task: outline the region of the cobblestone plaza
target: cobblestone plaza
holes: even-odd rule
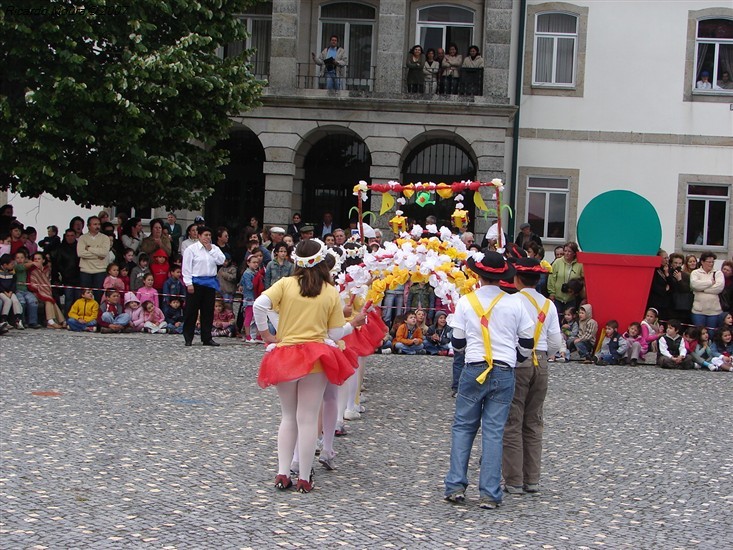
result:
[[[450,396],[450,359],[442,357],[373,356],[367,369],[367,412],[351,424],[348,436],[337,439],[337,470],[329,472],[316,464],[316,491],[305,495],[274,490],[279,406],[276,391],[255,385],[262,348],[222,340],[221,348],[184,347],[181,337],[157,335],[95,335],[25,330],[0,337],[0,546],[4,548],[349,548],[596,548],[733,548],[733,431],[730,423],[733,400],[733,374],[666,371],[652,367],[602,367],[572,363],[553,365],[545,410],[546,426],[541,497],[507,496],[500,510],[480,510],[476,485],[469,486],[466,505],[455,506],[442,501],[442,479],[448,467],[453,400]],[[479,455],[475,444],[470,473],[476,481]]]

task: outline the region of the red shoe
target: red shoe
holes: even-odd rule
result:
[[[313,483],[299,478],[296,484],[295,490],[300,493],[308,493],[312,491],[313,487]]]
[[[280,490],[287,490],[294,484],[289,476],[282,474],[276,475],[275,483],[275,487]]]

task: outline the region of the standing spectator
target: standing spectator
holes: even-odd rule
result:
[[[438,82],[437,93],[442,94],[446,93],[445,91],[446,77],[442,75],[442,64],[445,58],[445,51],[442,47],[436,48],[435,60],[439,65],[440,69],[438,75]]]
[[[333,217],[332,212],[328,211],[323,214],[321,223],[316,226],[314,236],[319,239],[323,239],[324,235],[331,234],[334,228]]]
[[[143,236],[142,232],[143,228],[142,221],[138,217],[133,217],[126,221],[123,227],[121,239],[123,247],[126,249],[132,249],[137,256],[140,253],[139,249]]]
[[[172,212],[168,212],[167,216],[166,225],[168,229],[173,251],[178,251],[182,235],[182,230],[181,225],[177,223],[177,219],[176,215]]]
[[[697,81],[696,85],[696,89],[708,90],[712,90],[712,84],[710,81],[710,73],[707,71],[702,71],[700,75],[700,80]]]
[[[187,227],[186,232],[186,239],[182,240],[179,247],[179,252],[181,256],[182,256],[186,248],[195,243],[198,242],[198,224],[192,223]]]
[[[691,317],[692,323],[697,326],[702,326],[714,329],[718,327],[722,310],[719,296],[725,288],[725,278],[722,272],[714,269],[714,263],[717,257],[713,252],[703,252],[700,257],[700,267],[691,273],[690,280],[690,285],[694,295]]]
[[[76,233],[70,228],[65,231],[63,240],[55,252],[52,256],[52,268],[57,276],[59,282],[63,285],[64,307],[65,312],[68,312],[73,304],[79,296],[79,291],[76,287],[80,287],[80,280],[79,257],[77,251]]]
[[[77,252],[79,257],[80,283],[82,287],[94,289],[96,301],[100,302],[102,285],[106,276],[107,258],[110,248],[110,241],[108,236],[100,232],[101,225],[98,216],[91,216],[87,221],[88,229],[87,233],[78,238],[77,245]]]
[[[463,93],[467,95],[482,95],[482,78],[484,65],[484,61],[480,54],[478,46],[473,45],[469,47],[468,56],[463,59],[461,74],[461,85]]]
[[[218,266],[223,264],[225,259],[224,255],[218,247],[212,244],[212,229],[202,225],[198,229],[198,242],[186,248],[183,257],[182,277],[187,289],[187,296],[184,315],[184,328],[183,332],[186,347],[192,345],[197,318],[200,313],[201,337],[204,346],[220,346],[213,340],[211,335],[216,292],[219,288],[218,281],[216,277]]]
[[[300,238],[300,230],[303,225],[302,218],[300,213],[297,212],[292,215],[292,223],[288,225],[287,230],[287,234],[293,238],[294,243],[298,242]]]
[[[441,65],[442,71],[442,75],[445,80],[445,94],[457,94],[458,92],[460,80],[460,69],[463,63],[463,56],[458,53],[456,44],[451,43]]]
[[[663,320],[669,319],[672,308],[671,281],[669,266],[669,257],[666,251],[659,249],[658,254],[660,261],[660,265],[655,271],[652,280],[647,305],[647,309],[652,307],[659,312],[659,317]]]
[[[516,245],[523,249],[527,243],[532,242],[536,243],[541,249],[542,245],[543,247],[541,238],[536,233],[532,232],[530,224],[525,222],[519,226],[520,231],[517,235],[515,242]]]
[[[486,250],[466,260],[468,267],[480,277],[480,287],[475,291],[460,298],[450,324],[453,329],[452,343],[455,350],[465,350],[465,362],[460,379],[451,434],[450,467],[445,479],[445,499],[454,503],[463,503],[468,482],[468,469],[471,450],[477,431],[481,429],[481,461],[478,487],[480,495],[479,506],[485,509],[496,509],[500,504],[504,495],[500,486],[502,465],[502,439],[514,392],[516,362],[530,356],[534,343],[533,337],[535,324],[520,301],[504,293],[499,286],[500,281],[512,279],[515,272],[498,253]]]
[[[429,48],[426,53],[426,58],[423,67],[423,74],[426,94],[436,94],[438,89],[438,85],[440,69],[440,62],[436,58],[436,53],[433,48]]]
[[[162,249],[169,258],[172,252],[172,246],[170,238],[163,233],[163,222],[158,218],[151,220],[150,225],[151,234],[140,242],[140,253],[146,253],[150,257],[155,250]]]
[[[231,258],[232,254],[232,249],[229,244],[230,237],[229,236],[229,232],[227,228],[223,226],[217,227],[217,236],[216,245],[225,255],[228,254]]]
[[[289,252],[288,246],[284,243],[279,243],[273,250],[273,258],[266,268],[264,282],[264,288],[268,289],[279,280],[284,277],[292,276],[294,269],[294,264],[288,260]]]
[[[558,312],[564,312],[568,306],[575,305],[575,301],[568,291],[568,282],[572,279],[580,279],[584,277],[583,266],[577,260],[578,245],[574,242],[567,242],[563,248],[563,256],[553,262],[551,272],[548,277],[547,286],[549,297],[556,305]]]
[[[73,229],[76,235],[77,240],[82,236],[84,227],[84,222],[83,218],[79,216],[74,216],[70,221],[69,228]],[[100,226],[101,228],[101,221]]]
[[[724,320],[725,314],[733,312],[733,261],[727,260],[722,263],[721,270],[725,278],[725,285],[723,290],[720,295],[720,301],[723,312],[721,316]]]
[[[669,256],[670,268],[669,283],[672,306],[671,313],[671,317],[679,320],[683,323],[689,323],[691,310],[693,302],[693,296],[690,285],[690,274],[683,271],[684,256],[678,253],[674,253]]]
[[[15,219],[13,206],[9,204],[6,204],[0,207],[0,234],[5,232],[9,232],[10,225]]]
[[[314,52],[311,53],[312,59],[321,69],[320,77],[325,78],[326,90],[339,90],[343,88],[342,83],[345,76],[345,68],[347,64],[347,56],[344,48],[339,47],[339,39],[337,35],[332,35],[329,42],[329,46],[324,49],[318,57]]]
[[[58,234],[58,229],[56,225],[51,225],[47,227],[47,236],[38,243],[39,247],[43,250],[44,253],[51,254],[57,249],[61,242],[61,240]]]
[[[695,255],[689,255],[685,257],[685,262],[682,270],[689,274],[693,271],[698,268],[698,261]]]
[[[21,234],[21,239],[23,242],[23,247],[27,249],[29,254],[33,254],[38,251],[38,244],[36,243],[37,237],[37,230],[33,227],[29,226],[24,228]]]
[[[286,232],[284,228],[278,226],[274,226],[269,229],[270,237],[270,243],[266,247],[271,253],[274,257],[274,250],[277,245],[283,242],[284,237]]]
[[[23,228],[23,224],[17,221],[13,221],[10,225],[10,253],[12,257],[24,244],[22,238]]]
[[[406,79],[407,89],[407,93],[424,93],[425,87],[425,77],[423,71],[425,64],[425,59],[422,52],[422,46],[416,45],[410,49],[406,62],[407,75]]]

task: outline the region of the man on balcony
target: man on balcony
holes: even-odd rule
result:
[[[342,84],[345,73],[345,68],[347,64],[347,56],[345,50],[339,46],[339,41],[338,36],[334,35],[330,37],[330,45],[322,51],[319,56],[312,52],[312,59],[321,69],[320,76],[325,77],[326,83],[327,90],[338,90],[343,88]]]

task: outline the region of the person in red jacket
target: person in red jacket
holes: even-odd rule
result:
[[[152,260],[149,268],[154,277],[154,282],[153,286],[159,293],[162,292],[164,284],[168,278],[170,268],[168,260],[168,256],[163,249],[160,248],[153,252],[151,258]]]

